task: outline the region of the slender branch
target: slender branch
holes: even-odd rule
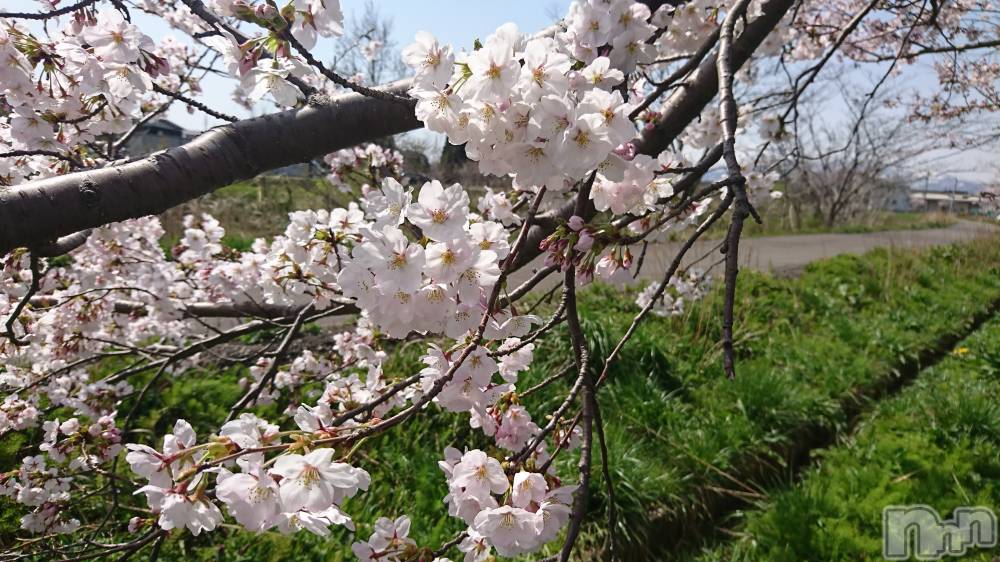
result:
[[[725,299],[723,315],[723,337],[724,367],[728,378],[735,378],[733,339],[733,313],[736,283],[739,269],[738,262],[738,248],[745,218],[752,214],[760,221],[748,200],[745,187],[745,181],[735,151],[735,140],[737,125],[737,108],[733,92],[733,35],[736,21],[745,13],[750,0],[739,0],[724,19],[720,36],[717,68],[720,94],[720,109],[723,133],[723,156],[731,182],[730,187],[735,205],[728,233],[722,251],[726,255],[725,282]]]
[[[544,267],[533,274],[532,277],[524,282],[514,290],[509,292],[501,301],[499,306],[503,308],[518,300],[527,294],[539,283],[559,268],[554,265]],[[530,248],[534,254],[535,245],[528,248]]]
[[[83,245],[92,233],[92,229],[87,229],[65,236],[61,237],[53,242],[36,246],[32,250],[32,254],[42,257],[57,257],[68,253]]]
[[[203,112],[215,118],[233,123],[239,120],[237,117],[213,110],[206,105],[196,100],[178,92],[172,91],[162,87],[154,82],[153,85],[153,90],[158,93],[182,102]]]
[[[582,412],[583,436],[578,467],[580,476],[579,485],[575,495],[571,517],[559,558],[560,562],[568,561],[580,532],[587,510],[592,459],[593,424],[595,408],[594,386],[589,374],[589,352],[579,319],[575,290],[575,267],[569,267],[565,273],[564,285],[567,296],[567,320],[576,363],[583,392],[583,407]]]
[[[617,509],[613,483],[609,463],[609,456],[605,437],[603,421],[601,416],[599,404],[595,398],[594,405],[594,423],[596,430],[601,454],[603,478],[604,478],[608,504],[608,526],[610,541],[609,555],[612,562],[620,560],[617,531]]]
[[[370,88],[355,83],[346,79],[330,69],[312,55],[311,51],[299,42],[286,28],[282,33],[281,37],[289,43],[308,63],[319,71],[324,77],[341,86],[363,95],[374,98],[402,104],[410,108],[415,106],[416,100],[406,95],[395,94],[388,91]]]
[[[875,62],[886,62],[899,59],[910,60],[927,54],[958,53],[974,50],[1000,47],[1000,39],[970,43],[961,45],[954,45],[931,47],[927,47],[904,53],[899,53],[892,55],[879,56],[869,59],[865,59]]]
[[[231,420],[248,405],[257,399],[265,386],[269,384],[276,375],[283,359],[291,345],[304,323],[307,317],[313,309],[313,305],[309,304],[300,311],[291,327],[287,331],[274,356],[268,369],[260,379],[230,410],[226,419],[227,422]]]
[[[601,374],[596,382],[599,388],[609,376],[610,367],[617,358],[624,346],[633,335],[641,322],[648,314],[656,302],[665,291],[670,280],[680,266],[683,259],[694,244],[707,230],[721,218],[731,205],[734,196],[730,193],[708,219],[698,227],[692,235],[685,242],[678,251],[670,265],[665,272],[662,280],[647,304],[633,319],[628,329],[605,360]]]
[[[30,263],[31,281],[28,290],[11,312],[5,323],[5,332],[6,336],[12,344],[18,347],[22,347],[28,345],[28,341],[17,336],[14,329],[14,325],[25,307],[30,301],[32,296],[39,291],[41,276],[40,267],[38,256],[32,254],[30,257]]]
[[[15,12],[0,12],[0,18],[42,20],[49,19],[70,13],[87,7],[97,2],[99,0],[82,0],[76,3],[47,12],[23,12],[19,13]]]
[[[644,101],[630,113],[629,118],[634,120],[648,108],[676,82],[682,79],[694,70],[717,43],[719,36],[719,30],[715,29],[703,42],[699,48],[685,63],[670,74],[666,79],[659,83],[653,92],[643,100]]]
[[[107,156],[110,161],[118,157],[119,152],[129,141],[136,134],[148,123],[157,116],[163,114],[172,104],[172,100],[162,104],[156,109],[148,113],[141,118],[127,131],[120,137],[112,142],[109,141],[107,149]]]
[[[595,391],[589,368],[589,352],[577,310],[575,267],[568,267],[564,277],[564,290],[567,322],[576,365],[579,373],[578,380],[583,392],[582,401],[583,436],[578,467],[580,476],[580,483],[575,495],[572,512],[564,543],[559,555],[560,562],[568,561],[580,532],[587,509],[592,458],[593,423],[595,407]],[[589,204],[590,194],[596,174],[592,173],[589,178],[581,187],[575,199],[574,214],[581,215]]]
[[[109,101],[103,97],[94,109],[75,118],[61,120],[58,122],[65,124],[78,124],[90,119],[97,115],[107,107]]]
[[[50,150],[38,149],[36,150],[14,150],[0,153],[0,158],[16,158],[28,156],[45,156],[55,158],[69,162],[75,165],[79,165],[81,163],[77,159],[61,152]]]

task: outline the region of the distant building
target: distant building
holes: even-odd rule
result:
[[[912,210],[911,192],[905,183],[897,182],[888,184],[882,208],[896,212],[907,212]]]
[[[125,152],[133,157],[144,156],[159,151],[182,145],[192,138],[194,134],[187,131],[178,125],[166,119],[157,119],[145,124],[138,129],[125,145]]]
[[[981,214],[985,212],[984,202],[982,195],[955,191],[944,192],[936,191],[912,191],[910,195],[911,208],[916,211],[931,212],[946,212],[962,214]]]

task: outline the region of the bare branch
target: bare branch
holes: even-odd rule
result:
[[[248,405],[257,399],[265,386],[271,383],[277,372],[291,344],[299,332],[309,314],[313,309],[313,305],[311,304],[302,308],[291,327],[289,327],[271,362],[270,366],[257,383],[231,408],[226,419],[227,422],[231,420]]]
[[[87,7],[97,2],[99,0],[82,0],[78,2],[58,9],[47,12],[23,12],[19,13],[15,12],[0,12],[0,18],[41,20],[49,19],[70,13]]]
[[[235,122],[239,120],[238,118],[212,109],[200,102],[182,94],[162,87],[153,82],[153,90],[156,92],[182,102],[203,112],[212,117],[229,122]]]
[[[5,335],[13,345],[20,347],[28,345],[29,342],[17,336],[14,329],[14,325],[24,308],[30,301],[33,295],[38,292],[42,275],[40,269],[39,258],[33,254],[30,257],[30,263],[31,281],[28,290],[10,313],[5,323]]]
[[[737,108],[733,92],[733,35],[736,21],[744,15],[750,0],[738,0],[725,17],[720,35],[717,69],[720,88],[720,112],[722,120],[723,138],[723,158],[726,164],[735,207],[723,251],[726,255],[725,284],[725,297],[723,327],[724,368],[729,378],[735,378],[733,340],[732,336],[733,324],[733,310],[738,269],[738,247],[745,218],[752,214],[760,221],[748,200],[745,187],[745,181],[735,153],[735,140],[737,125]]]

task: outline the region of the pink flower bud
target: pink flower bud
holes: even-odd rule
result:
[[[626,161],[631,161],[635,158],[636,154],[636,145],[632,142],[627,142],[615,148],[613,152],[621,158]]]
[[[574,215],[569,219],[568,224],[569,228],[574,231],[580,231],[586,223],[580,216]]]
[[[578,242],[574,246],[574,250],[578,252],[585,252],[591,249],[593,245],[594,241],[594,237],[587,231],[581,231],[580,233]]]
[[[263,4],[255,6],[254,11],[255,15],[259,18],[267,20],[275,17],[278,13],[276,9],[268,4]]]
[[[239,64],[239,71],[241,76],[246,74],[252,69],[256,66],[257,56],[257,51],[251,51],[242,57]]]

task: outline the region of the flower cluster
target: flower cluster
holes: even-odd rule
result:
[[[303,529],[326,536],[330,525],[337,524],[353,528],[352,520],[339,509],[344,500],[369,487],[370,477],[364,470],[333,460],[334,449],[318,448],[304,454],[285,452],[266,464],[263,453],[255,451],[266,445],[278,445],[282,439],[277,427],[251,414],[244,414],[222,426],[218,437],[206,443],[198,444],[194,430],[185,420],[177,420],[173,432],[164,437],[162,450],[139,444],[129,444],[126,458],[132,470],[148,480],[136,493],[144,493],[162,529],[186,528],[194,534],[213,530],[223,519],[222,513],[208,492],[210,476],[215,473],[215,496],[236,521],[248,529],[259,532],[274,528],[286,534]]]
[[[80,147],[106,135],[121,134],[131,127],[131,115],[151,92],[154,82],[165,84],[169,82],[165,77],[171,74],[171,63],[188,51],[186,47],[166,42],[168,52],[158,49],[152,39],[122,17],[117,11],[105,10],[90,18],[76,18],[58,31],[52,42],[40,41],[19,23],[5,23],[0,29],[0,92],[8,108],[0,130],[0,153],[9,150],[66,152],[75,156],[78,163],[94,161]],[[0,185],[12,185],[34,176],[45,176],[68,171],[73,158],[54,161],[41,156],[26,156],[19,159],[0,158]]]
[[[374,527],[374,532],[366,542],[355,542],[352,546],[352,550],[361,562],[400,562],[417,559],[432,562],[451,562],[446,558],[436,557],[432,559],[420,556],[415,541],[408,537],[410,528],[410,519],[406,516],[401,516],[393,520],[383,517],[376,521]]]
[[[445,460],[438,464],[448,477],[449,495],[445,498],[449,506],[449,514],[463,519],[469,526],[468,537],[461,547],[467,554],[466,560],[481,560],[488,556],[490,546],[503,556],[514,556],[536,550],[546,543],[554,540],[569,517],[572,494],[577,486],[559,486],[558,478],[536,472],[519,471],[510,480],[498,460],[479,450],[470,450],[463,454],[457,450],[450,448],[445,450]]]
[[[43,433],[42,442],[39,448],[40,454],[26,457],[17,471],[0,475],[0,495],[7,496],[24,505],[33,510],[21,518],[21,528],[36,533],[50,532],[62,534],[74,532],[80,525],[80,521],[68,514],[72,499],[71,493],[75,478],[71,475],[93,470],[117,456],[122,449],[120,432],[116,426],[113,415],[103,416],[85,427],[76,417],[61,422],[57,419],[48,420],[42,425]]]
[[[382,194],[367,199],[366,212],[379,218],[376,224],[361,230],[363,240],[354,246],[337,279],[345,295],[352,298],[386,334],[401,338],[411,331],[441,333],[457,338],[477,325],[482,308],[480,302],[499,279],[499,262],[509,251],[506,231],[490,223],[470,223],[468,194],[457,183],[446,188],[436,181],[428,182],[421,187],[415,201],[396,181],[389,179],[382,183]],[[406,236],[408,231],[421,233],[419,238]]]
[[[689,268],[683,274],[672,276],[662,294],[654,299],[656,293],[660,291],[661,283],[652,283],[646,286],[637,296],[636,305],[642,308],[652,305],[650,311],[660,316],[676,316],[684,313],[686,303],[700,300],[707,292],[711,284],[711,276],[705,272],[696,268]]]
[[[594,1],[574,2],[566,21],[567,29],[553,37],[526,38],[511,24],[501,27],[473,52],[456,54],[427,33],[418,34],[416,43],[403,51],[404,60],[415,70],[415,85],[411,93],[417,100],[417,117],[431,130],[445,133],[452,144],[465,144],[465,150],[484,174],[513,175],[515,187],[528,191],[545,185],[550,191],[563,191],[597,167],[604,182],[640,181],[649,164],[648,156],[635,161],[622,146],[638,134],[628,115],[631,108],[617,88],[637,63],[651,60],[645,42],[655,30],[647,21],[651,15],[644,5],[627,0],[617,0],[610,3]],[[598,53],[611,43],[615,61]]]
[[[355,187],[361,186],[363,190],[371,189],[370,185],[377,185],[386,178],[399,176],[402,172],[403,156],[396,150],[372,143],[345,149],[326,155],[323,160],[329,166],[330,172],[326,177],[327,181],[344,193],[351,193]]]

